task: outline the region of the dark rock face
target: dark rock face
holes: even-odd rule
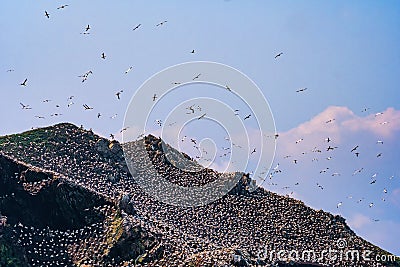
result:
[[[259,256],[260,251],[324,249],[331,246],[340,238],[346,239],[349,249],[372,250],[371,259],[376,253],[389,254],[357,236],[347,225],[344,218],[321,211],[316,211],[304,205],[301,201],[278,195],[259,187],[252,193],[253,180],[244,173],[235,187],[224,197],[204,206],[189,208],[176,207],[155,201],[138,186],[126,166],[121,144],[101,138],[93,133],[69,124],[65,123],[12,136],[0,137],[0,266],[377,266],[377,262],[355,261],[344,262],[313,259],[306,262],[280,262],[275,259],[263,258]],[[181,186],[203,185],[220,178],[220,174],[210,169],[203,169],[197,172],[182,171],[169,161],[189,160],[194,167],[199,167],[190,157],[170,149],[171,157],[165,155],[162,140],[153,136],[148,136],[136,144],[143,145],[156,170],[166,179]],[[385,262],[384,266],[400,266],[397,262]]]

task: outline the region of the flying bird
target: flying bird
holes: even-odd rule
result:
[[[254,148],[252,152],[250,154],[256,153],[256,148]]]
[[[358,149],[356,148],[360,147],[358,145],[354,147],[351,151],[352,152],[356,150]]]
[[[284,53],[280,52],[279,54],[275,55],[275,59],[279,57]]]
[[[186,108],[187,109],[191,111],[192,112],[186,112],[186,114],[193,114],[195,111],[193,107],[193,105]]]
[[[106,56],[104,52],[101,54],[101,58],[103,59],[106,59]]]
[[[124,91],[122,90],[121,90],[116,93],[114,94],[116,95],[118,100],[120,100],[120,94]]]
[[[90,110],[94,108],[87,105],[88,104],[83,104],[83,108],[84,106],[85,110]]]
[[[68,7],[68,5],[63,5],[61,6],[60,6],[56,9],[65,9],[63,8]]]
[[[138,29],[141,25],[142,24],[139,24],[135,26],[132,30],[134,31]]]
[[[33,109],[28,105],[24,105],[24,104],[20,102],[20,104],[22,107],[22,109],[27,109],[25,110],[29,109]]]
[[[198,74],[198,75],[193,78],[193,80],[198,79],[200,77],[201,73]]]
[[[326,121],[326,123],[330,123],[334,121],[335,121],[334,117],[333,119],[328,119],[330,120]]]
[[[157,95],[155,93],[152,98],[154,102],[157,98]]]
[[[337,204],[337,208],[340,208],[338,207],[342,206],[342,202],[340,202]]]
[[[45,16],[48,18],[49,18],[49,14],[46,10],[45,12]]]
[[[126,74],[131,71],[133,67],[131,66],[125,71],[125,75]]]
[[[91,29],[89,24],[88,24],[85,29],[86,32],[90,30]]]
[[[198,120],[199,120],[205,117],[206,113],[205,113],[199,117],[198,116]]]
[[[303,88],[296,90],[297,93],[306,91],[308,89],[306,88]]]
[[[27,77],[22,83],[19,84],[22,86],[26,86],[27,81]]]
[[[190,53],[194,54],[195,52],[194,48]]]
[[[328,146],[327,150],[325,151],[333,150],[339,147],[334,146],[336,147],[334,147]]]
[[[101,113],[98,113],[97,116],[97,118],[100,118],[101,117]]]
[[[245,120],[250,118],[251,116],[251,114],[247,115],[244,119]]]
[[[35,118],[41,119],[45,119],[45,117],[43,116],[35,116]]]
[[[121,133],[127,130],[129,127],[126,127],[122,129],[121,128],[120,133]]]
[[[165,20],[161,22],[156,25],[158,28],[158,26],[162,26],[163,24],[167,22],[167,20]]]

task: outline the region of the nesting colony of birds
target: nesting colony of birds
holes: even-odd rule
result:
[[[359,237],[349,228],[342,217],[308,207],[298,200],[270,192],[261,187],[253,191],[247,189],[253,182],[248,174],[243,174],[238,184],[228,194],[213,202],[199,207],[179,207],[156,201],[142,190],[130,173],[126,164],[122,147],[117,141],[105,139],[88,130],[66,123],[38,129],[19,134],[0,137],[0,229],[1,251],[0,265],[7,261],[10,266],[290,266],[378,266],[378,262],[372,260],[344,261],[339,258],[315,257],[306,262],[282,261],[261,255],[266,251],[303,251],[312,250],[320,252],[329,248],[336,249],[338,240],[345,240],[347,250],[371,250],[370,258],[374,260],[374,255],[388,253]],[[133,142],[146,148],[147,155],[160,175],[171,182],[183,186],[203,185],[220,178],[221,174],[210,169],[205,169],[199,172],[185,172],[176,167],[167,160],[160,139],[150,135]],[[385,266],[399,266],[398,262],[388,262]]]

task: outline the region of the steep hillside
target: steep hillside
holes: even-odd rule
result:
[[[99,137],[93,132],[65,123],[0,138],[0,212],[2,220],[0,225],[1,244],[0,248],[1,264],[7,266],[117,266],[212,266],[287,266],[311,266],[316,263],[331,266],[379,266],[375,256],[389,254],[359,237],[349,228],[342,217],[311,209],[298,200],[278,195],[261,188],[253,192],[247,191],[252,182],[248,175],[243,174],[237,186],[222,198],[203,206],[186,208],[160,203],[144,193],[128,170],[120,143]],[[148,157],[159,174],[171,182],[183,186],[202,185],[221,178],[221,174],[209,169],[204,169],[198,172],[182,171],[168,161],[160,144],[161,140],[152,135],[129,145],[144,146]],[[384,266],[400,266],[398,262],[388,261]],[[369,252],[370,261],[361,255]],[[284,255],[277,255],[280,250],[284,251]],[[352,257],[355,252],[359,253],[358,257]],[[332,250],[329,256],[327,250]]]

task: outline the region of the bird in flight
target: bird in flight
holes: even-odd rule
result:
[[[254,148],[252,152],[250,154],[256,153],[256,148]]]
[[[342,206],[342,202],[340,202],[337,204],[337,208],[340,208],[338,207]]]
[[[120,100],[120,94],[124,91],[122,90],[121,90],[116,93],[114,94],[116,95],[118,100]]]
[[[84,74],[77,77],[81,77],[82,79],[82,83],[85,82],[90,74],[92,74],[94,73],[90,70],[88,71]]]
[[[121,128],[120,133],[121,133],[127,130],[129,127],[126,127],[122,129]]]
[[[109,135],[111,139],[114,139],[114,135],[112,133]]]
[[[20,104],[22,107],[22,109],[27,109],[25,110],[29,109],[33,109],[28,105],[24,105],[24,104],[20,102]]]
[[[101,117],[101,113],[98,113],[97,116],[97,118],[100,118]]]
[[[85,29],[86,33],[87,32],[91,29],[89,24],[88,24]]]
[[[49,14],[46,10],[45,12],[45,16],[48,18],[49,18]]]
[[[334,117],[333,119],[328,119],[330,120],[326,121],[326,123],[330,123],[334,121],[335,121]]]
[[[335,148],[339,148],[335,146],[335,147],[328,146],[327,151],[337,149]]]
[[[299,139],[295,142],[297,144],[303,141],[303,138],[301,138]]]
[[[364,169],[362,168],[355,170],[353,174],[352,173],[353,176],[357,174],[358,173],[359,173]]]
[[[158,28],[158,26],[162,26],[163,24],[167,22],[167,20],[165,20],[161,22],[156,25]]]
[[[41,119],[45,119],[45,117],[43,116],[35,116],[35,118]]]
[[[136,25],[133,29],[133,31],[137,30],[141,25],[142,24],[140,24]]]
[[[106,56],[104,52],[101,54],[101,58],[103,59],[106,59]]]
[[[198,79],[201,75],[201,73],[198,74],[198,75],[193,78],[193,80]]]
[[[65,9],[63,8],[68,7],[68,5],[63,5],[61,6],[60,6],[56,9]]]
[[[27,81],[27,77],[22,83],[19,84],[22,86],[26,86]]]
[[[134,68],[131,66],[125,71],[125,75],[126,74],[132,70]]]
[[[154,102],[157,98],[157,95],[155,93],[152,98]]]
[[[306,88],[303,88],[296,90],[297,93],[306,91],[308,89]]]
[[[186,112],[186,114],[193,114],[195,111],[193,107],[193,105],[186,108],[187,109],[191,111],[192,112]]]
[[[324,140],[329,143],[331,140],[329,137]]]
[[[94,108],[87,105],[88,104],[83,104],[83,108],[84,106],[85,110],[90,110]]]
[[[244,119],[245,120],[250,118],[251,116],[251,114],[247,115]]]
[[[205,117],[206,113],[205,113],[199,117],[198,116],[198,120],[199,120]]]
[[[279,54],[275,55],[275,59],[279,57],[284,53],[280,52]]]
[[[231,88],[227,85],[224,87],[229,91],[231,91]]]
[[[379,144],[383,144],[383,141],[379,140],[375,143]]]
[[[356,150],[358,149],[356,148],[360,147],[358,145],[354,147],[351,151],[352,152]]]
[[[194,48],[190,53],[194,54],[195,52]]]

